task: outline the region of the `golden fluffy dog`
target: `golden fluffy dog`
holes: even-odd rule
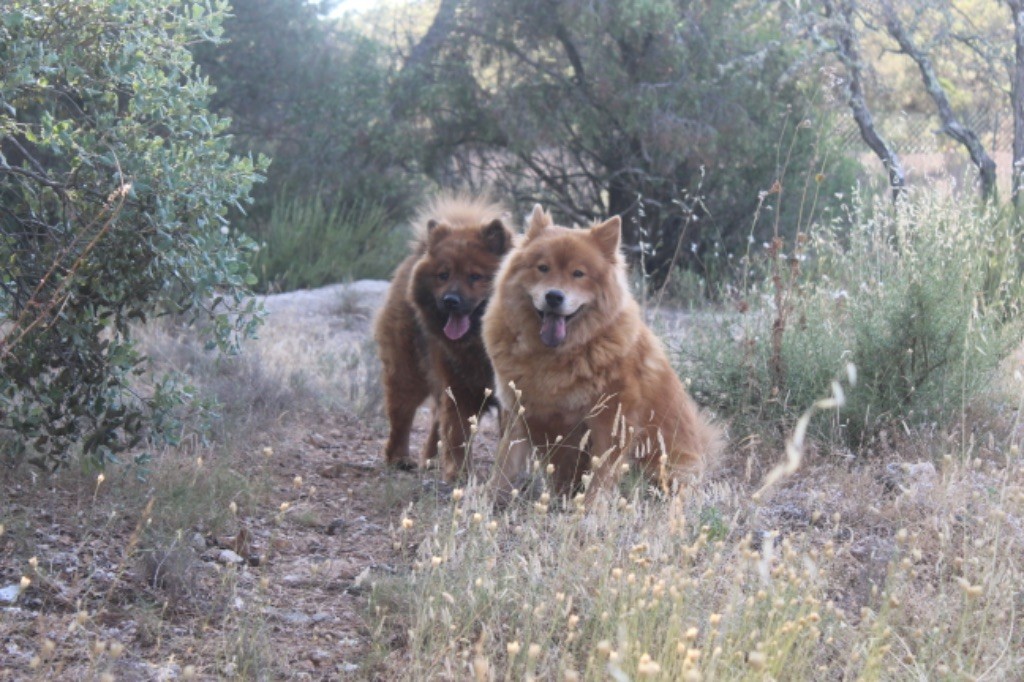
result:
[[[491,293],[493,277],[502,256],[511,248],[513,234],[502,223],[503,207],[482,200],[458,196],[442,196],[423,209],[414,225],[413,252],[396,269],[383,309],[376,320],[375,333],[383,366],[386,409],[390,424],[390,433],[384,454],[388,465],[406,469],[415,466],[409,456],[409,435],[415,411],[428,397],[434,399],[435,409],[433,424],[420,458],[420,465],[437,456],[440,439],[444,481],[455,481],[469,466],[466,444],[470,433],[470,417],[481,413],[494,398],[489,398],[494,376],[480,334],[482,316]]]
[[[592,468],[593,477],[586,493],[587,504],[600,492],[614,489],[628,457],[640,465],[647,475],[665,481],[702,471],[707,460],[721,449],[721,432],[703,416],[671,367],[661,343],[643,321],[639,307],[629,292],[624,261],[620,255],[621,223],[619,216],[585,230],[555,226],[538,204],[531,215],[527,233],[504,260],[496,278],[495,290],[483,321],[483,337],[495,371],[497,394],[512,426],[500,445],[491,485],[503,500],[527,470],[533,448],[554,465],[554,488],[560,495],[576,490],[586,469]]]

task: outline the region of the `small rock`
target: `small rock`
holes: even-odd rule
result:
[[[189,545],[196,551],[201,553],[206,550],[206,541],[201,533],[196,532],[191,535],[189,539]]]
[[[338,463],[320,469],[318,473],[321,477],[328,478],[339,478],[343,476],[345,470],[342,464]]]
[[[355,578],[353,581],[353,587],[361,587],[368,582],[371,575],[371,570],[369,566],[361,571]]]
[[[312,618],[303,613],[295,611],[286,611],[270,607],[266,611],[273,617],[286,623],[293,625],[307,625],[312,622]]]
[[[928,461],[925,461],[907,465],[906,469],[907,477],[910,483],[912,489],[916,488],[923,491],[931,488],[938,479],[938,473],[933,463]]]
[[[225,565],[232,564],[241,564],[245,561],[243,558],[233,551],[228,549],[224,549],[219,552],[217,556],[217,561]]]
[[[21,587],[20,583],[15,583],[0,589],[0,602],[9,603],[14,603],[21,592]]]
[[[271,541],[271,546],[274,550],[285,553],[293,551],[293,543],[283,538],[273,538]]]
[[[309,444],[322,449],[326,449],[330,447],[331,443],[321,435],[314,432],[307,436],[306,440]]]
[[[151,678],[159,682],[168,682],[172,680],[180,679],[181,675],[181,667],[174,663],[166,663],[168,664],[158,665],[148,664],[149,671]]]
[[[360,667],[356,664],[345,662],[340,667],[342,672],[350,673],[358,671]]]
[[[318,612],[311,617],[311,621],[314,623],[318,623],[330,620],[332,618],[331,615],[323,612]]]

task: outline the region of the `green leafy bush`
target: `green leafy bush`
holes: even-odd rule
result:
[[[390,100],[393,75],[402,60],[398,50],[363,33],[353,19],[328,17],[336,3],[332,0],[247,0],[233,3],[232,14],[224,23],[224,41],[194,45],[195,59],[216,89],[211,99],[210,110],[231,117],[232,148],[240,153],[252,150],[270,155],[274,160],[264,184],[254,190],[255,205],[236,222],[250,236],[265,228],[282,196],[291,199],[319,193],[334,198],[347,197],[353,208],[363,202],[384,205],[397,218],[406,218],[415,207],[422,181],[413,159],[424,134],[394,112]]]
[[[759,265],[765,276],[747,292],[740,315],[724,314],[683,351],[696,393],[736,417],[742,429],[768,420],[784,428],[819,397],[848,362],[856,367],[859,382],[847,395],[847,404],[827,428],[855,447],[891,423],[942,423],[987,385],[995,368],[1021,340],[1019,259],[1020,225],[1011,216],[936,192],[922,192],[894,206],[883,201],[867,205],[859,196],[828,222],[799,235],[787,254],[781,241],[766,246]]]
[[[265,163],[230,155],[225,120],[207,112],[210,85],[196,74],[188,47],[197,41],[217,39],[228,3],[173,0],[85,0],[73,3],[15,0],[0,15],[0,382],[0,440],[9,459],[54,467],[80,450],[103,461],[148,436],[160,435],[160,418],[176,403],[175,390],[158,388],[143,394],[130,390],[129,380],[142,361],[133,341],[131,324],[162,312],[187,314],[209,330],[210,343],[228,349],[257,322],[253,303],[245,298],[246,286],[253,281],[246,261],[247,240],[234,238],[225,217],[230,207],[241,208]]]
[[[260,241],[260,248],[254,260],[254,269],[259,275],[261,289],[281,291],[322,286],[348,279],[371,278],[386,278],[405,252],[405,231],[393,229],[395,221],[380,204],[340,199],[330,204],[317,195],[289,197],[284,193],[275,202],[267,223],[254,232],[253,237]]]

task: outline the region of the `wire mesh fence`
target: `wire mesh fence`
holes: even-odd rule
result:
[[[944,131],[938,115],[906,112],[898,112],[893,114],[880,114],[875,119],[880,132],[899,154],[920,154],[950,151],[960,145]],[[957,115],[961,125],[974,131],[987,151],[994,153],[1012,151],[1013,131],[1012,117],[1009,111],[993,109],[967,112]],[[848,151],[861,151],[865,148],[857,124],[849,112],[842,112],[836,121],[834,132],[842,148]]]

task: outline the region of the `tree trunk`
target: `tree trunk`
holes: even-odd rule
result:
[[[456,0],[441,0],[438,10],[426,33],[411,49],[408,55],[403,61],[402,68],[393,90],[392,98],[393,108],[392,114],[396,119],[406,116],[415,106],[424,89],[435,82],[437,77],[434,61],[441,48],[457,27],[457,15],[460,2]]]
[[[1019,212],[1024,206],[1024,157],[1024,0],[1006,0],[1013,16],[1015,49],[1015,57],[1011,72],[1011,103],[1013,115],[1013,127],[1014,131],[1013,144],[1012,185],[1012,199],[1015,207]]]
[[[823,5],[827,16],[835,21],[834,36],[838,58],[848,72],[848,103],[863,140],[881,161],[887,173],[894,203],[904,194],[906,189],[906,175],[899,155],[877,130],[871,111],[867,103],[863,87],[862,61],[853,23],[853,9],[849,2],[840,2],[838,6],[831,0],[823,0]]]
[[[942,131],[966,147],[972,161],[978,169],[981,182],[982,196],[987,200],[994,198],[996,190],[996,164],[986,152],[977,135],[973,130],[961,124],[954,113],[944,89],[928,55],[918,48],[889,3],[883,3],[883,12],[887,31],[898,43],[902,52],[911,58],[918,66],[927,92],[937,107],[943,126]]]

